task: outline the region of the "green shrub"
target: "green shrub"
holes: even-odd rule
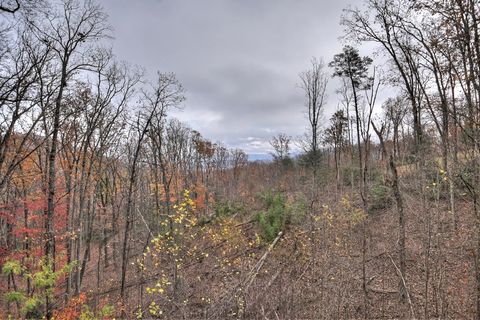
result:
[[[42,312],[41,310],[42,304],[39,298],[37,297],[31,297],[27,299],[23,305],[22,310],[21,310],[27,319],[37,319],[41,318]]]
[[[5,293],[4,297],[7,302],[19,302],[23,301],[25,297],[23,293],[16,291],[11,291],[6,293]]]
[[[304,223],[307,209],[307,202],[303,194],[297,194],[295,197],[294,201],[290,204],[288,204],[288,211],[287,222],[290,224],[300,226]]]
[[[90,309],[88,305],[83,305],[82,308],[79,318],[79,320],[93,320],[95,319],[95,315]]]
[[[221,218],[230,216],[235,214],[238,213],[244,212],[244,208],[242,204],[234,203],[236,202],[226,201],[220,201],[215,204],[214,209],[216,219],[217,218]]]
[[[96,313],[92,311],[88,305],[82,305],[81,312],[79,316],[79,320],[92,320],[108,318],[112,317],[112,316],[114,312],[115,311],[113,306],[109,305],[105,305],[105,306],[101,308],[101,310]]]
[[[370,210],[376,210],[388,208],[392,205],[392,199],[390,193],[390,189],[386,186],[385,185],[376,183],[370,188],[369,196],[370,200]]]
[[[226,200],[220,200],[214,204],[213,208],[214,212],[212,216],[201,216],[198,221],[199,226],[207,225],[206,224],[223,220],[225,218],[232,216],[236,214],[242,214],[246,212],[245,208],[243,204]]]
[[[19,261],[15,260],[7,260],[4,264],[2,268],[2,273],[8,275],[12,274],[17,275],[21,274],[22,270],[22,268]]]
[[[5,293],[4,299],[9,302],[15,302],[19,303],[21,312],[25,319],[39,319],[43,318],[43,311],[45,306],[45,302],[47,298],[55,303],[53,291],[56,283],[59,278],[68,274],[76,263],[67,264],[57,271],[53,271],[52,264],[53,263],[45,261],[45,259],[39,259],[37,266],[40,270],[31,273],[27,267],[21,264],[21,262],[16,260],[9,260],[5,262],[2,268],[2,273],[6,275],[10,275],[12,274],[21,276],[25,280],[29,279],[32,280],[33,290],[34,294],[28,298],[25,292],[17,291],[10,291]]]
[[[103,306],[99,314],[101,318],[111,317],[114,313],[115,310],[113,305],[108,305],[108,304],[104,306]]]
[[[282,170],[288,170],[294,167],[294,163],[293,159],[289,157],[286,157],[279,160],[280,167],[281,165]]]
[[[352,186],[352,181],[354,185],[358,185],[360,180],[360,171],[358,167],[354,167],[348,166],[350,167],[346,167],[341,170],[341,174],[343,178],[343,184],[346,186]]]
[[[283,229],[289,217],[289,211],[286,204],[286,197],[282,194],[278,193],[278,194],[267,193],[263,198],[266,209],[265,211],[262,211],[257,214],[257,220],[259,224],[261,232],[261,236],[264,241],[269,242],[273,241],[281,230]]]
[[[352,186],[352,175],[353,177],[353,186],[360,186],[361,173],[359,168],[355,166],[349,166],[341,169],[341,174],[343,181],[344,186]],[[375,167],[370,167],[367,171],[367,181],[373,182],[377,184],[383,180],[382,172],[379,168]]]

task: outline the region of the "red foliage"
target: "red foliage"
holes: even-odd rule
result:
[[[46,201],[45,197],[36,197],[31,199],[30,199],[26,202],[26,206],[29,211],[34,212],[39,211],[43,211],[46,207]]]
[[[54,319],[59,320],[69,320],[78,319],[81,313],[81,309],[84,304],[86,303],[87,299],[87,297],[85,293],[80,293],[78,297],[72,298],[67,302],[66,306],[61,309],[54,312]]]

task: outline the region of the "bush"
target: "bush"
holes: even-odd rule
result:
[[[70,272],[74,265],[74,263],[64,265],[61,269],[53,272],[52,263],[41,258],[34,270],[30,270],[18,260],[7,260],[2,267],[2,273],[8,276],[17,275],[21,276],[24,280],[31,279],[33,287],[33,295],[28,298],[26,292],[18,291],[10,291],[5,293],[3,297],[6,301],[19,303],[20,310],[24,318],[29,319],[41,319],[45,305],[44,301],[48,298],[55,304],[55,300],[54,291],[55,285],[59,279],[64,277]]]
[[[293,225],[300,226],[304,224],[307,208],[307,202],[303,194],[296,194],[295,197],[294,201],[288,205],[288,214],[287,219],[289,220],[285,221]]]
[[[259,224],[261,231],[261,236],[264,241],[269,242],[273,241],[277,236],[279,232],[283,229],[286,224],[289,217],[289,211],[286,204],[286,197],[282,194],[277,194],[267,193],[264,197],[264,202],[266,207],[266,211],[262,211],[257,214],[257,220]]]
[[[352,174],[353,176],[353,186],[360,186],[361,173],[359,168],[355,166],[349,166],[341,169],[341,175],[343,179],[343,184],[346,186],[352,186]],[[380,183],[382,180],[382,171],[377,168],[372,166],[368,168],[367,173],[367,181],[372,181],[375,183]]]
[[[219,201],[214,205],[215,218],[222,218],[231,216],[235,214],[240,213],[245,211],[245,209],[242,204],[229,201]]]
[[[447,179],[443,180],[446,176],[444,171],[440,168],[438,161],[427,161],[423,169],[425,173],[426,181],[428,185],[429,192],[427,193],[429,200],[444,199],[449,199],[449,185]],[[467,175],[463,177],[469,177]]]
[[[352,186],[352,181],[354,185],[358,185],[360,180],[360,171],[358,167],[353,167],[349,166],[342,169],[341,174],[343,178],[343,184],[346,186]],[[353,177],[353,182],[352,179],[352,175]]]
[[[401,160],[400,158],[401,163],[400,161],[399,165],[405,165],[412,164],[416,163],[418,159],[417,158],[414,154],[406,154]]]
[[[370,189],[370,195],[369,193],[370,203],[370,210],[376,210],[388,208],[392,205],[392,199],[389,191],[390,191],[388,187],[382,184],[374,184]]]
[[[313,151],[309,151],[299,155],[298,160],[299,158],[299,163],[304,166],[307,167],[311,168],[315,166],[318,167],[320,164],[322,159],[322,155],[321,151],[317,151],[315,154]]]
[[[198,223],[201,227],[209,223],[221,221],[225,219],[234,215],[238,214],[242,215],[246,212],[245,208],[243,204],[226,200],[221,200],[215,203],[213,208],[215,212],[210,216],[203,216],[199,218]]]
[[[16,291],[11,291],[4,294],[5,300],[8,302],[22,302],[25,298],[24,294],[20,292]]]

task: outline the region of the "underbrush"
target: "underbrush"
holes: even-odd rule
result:
[[[269,242],[273,241],[281,230],[282,230],[289,221],[290,214],[290,210],[287,204],[287,200],[286,196],[280,193],[275,193],[267,192],[263,197],[263,201],[265,206],[265,210],[261,211],[257,214],[256,218],[259,224],[261,232],[261,236],[264,241]]]

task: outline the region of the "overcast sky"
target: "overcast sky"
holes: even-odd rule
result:
[[[343,8],[350,4],[357,4],[357,0],[140,0],[101,0],[115,31],[114,51],[120,59],[142,66],[153,76],[156,70],[163,72],[174,72],[187,90],[187,98],[184,111],[171,113],[210,140],[223,142],[226,146],[243,148],[247,153],[266,153],[269,149],[268,139],[282,131],[294,137],[304,134],[307,124],[302,92],[298,87],[298,74],[307,68],[312,57],[321,57],[327,62],[343,48],[338,38],[342,35],[342,28],[339,23]],[[338,82],[331,80],[329,86],[329,96],[325,119],[334,111],[338,103],[334,91]]]

